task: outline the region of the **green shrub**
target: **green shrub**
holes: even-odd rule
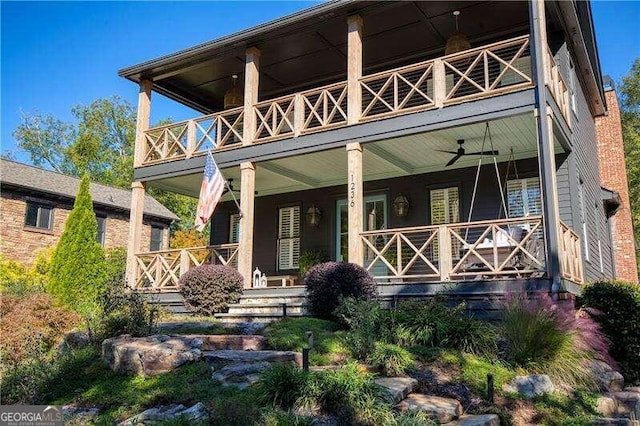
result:
[[[301,416],[289,411],[273,410],[268,410],[263,412],[260,421],[255,423],[256,425],[265,426],[311,426],[314,424],[311,418],[306,416]]]
[[[237,270],[229,266],[204,264],[188,271],[180,277],[179,284],[187,309],[198,314],[205,315],[212,315],[220,312],[224,312],[228,309],[228,305],[237,302],[242,294],[243,288],[243,279]]]
[[[610,341],[610,354],[618,363],[625,378],[630,382],[640,382],[640,287],[636,284],[620,282],[598,282],[586,286],[583,290],[581,300],[585,307],[590,308],[590,312]]]
[[[16,294],[25,294],[31,292],[39,292],[45,289],[47,282],[47,276],[54,248],[44,248],[37,256],[33,265],[29,268],[19,262],[6,259],[0,254],[0,292]]]
[[[364,361],[371,352],[373,352],[376,341],[395,342],[391,335],[391,321],[388,321],[388,312],[382,309],[379,302],[375,301],[359,301],[352,299],[344,299],[336,310],[335,313],[340,322],[346,326],[349,330],[344,337],[345,344],[355,358]]]
[[[287,363],[277,363],[263,373],[261,379],[258,383],[258,391],[260,398],[264,403],[268,403],[285,410],[293,408],[296,402],[308,388],[310,378],[309,374],[293,364]]]
[[[376,284],[371,274],[361,266],[352,263],[334,262],[327,262],[311,267],[305,277],[310,311],[315,316],[326,319],[332,319],[334,311],[339,305],[343,298],[350,298],[367,300],[376,297]]]
[[[89,179],[86,174],[81,181],[78,193],[75,200],[73,209],[69,215],[52,260],[47,290],[58,302],[78,311],[86,317],[92,317],[98,314],[98,298],[103,290],[105,276],[104,267],[104,251],[102,247],[97,241],[97,223],[89,190]]]
[[[424,412],[416,410],[406,410],[395,417],[392,421],[385,424],[385,426],[423,426],[438,425],[439,423],[433,420]]]
[[[395,376],[402,375],[409,369],[413,367],[414,361],[412,354],[405,349],[397,345],[380,342],[375,342],[374,349],[367,358],[368,362],[382,371],[385,376]]]
[[[314,266],[328,261],[330,259],[325,252],[320,250],[309,250],[302,253],[299,258],[299,277],[304,280],[307,272],[310,268]]]

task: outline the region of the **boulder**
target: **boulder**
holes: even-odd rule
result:
[[[62,413],[65,426],[66,425],[81,425],[92,424],[94,419],[99,413],[99,409],[94,407],[81,407],[70,404],[62,406]]]
[[[414,410],[423,411],[431,417],[436,419],[442,423],[450,422],[458,418],[463,413],[463,409],[459,401],[452,399],[444,398],[436,396],[417,393],[412,393],[405,399],[396,406],[401,411]]]
[[[617,415],[618,407],[618,402],[614,399],[610,397],[604,396],[599,396],[596,402],[596,412],[605,417],[613,417]]]
[[[445,424],[445,426],[500,426],[500,421],[499,417],[495,414],[484,414],[482,415],[462,415],[459,419]]]
[[[510,384],[505,384],[502,389],[507,392],[517,393],[528,399],[531,399],[535,397],[554,392],[555,388],[548,375],[530,375],[526,376],[518,376],[514,378]]]
[[[201,339],[182,336],[175,336],[159,335],[135,338],[129,335],[124,335],[116,338],[106,339],[102,344],[102,357],[107,366],[113,371],[122,374],[135,374],[145,376],[151,376],[168,372],[186,363],[200,360],[202,356],[200,348],[203,343]]]
[[[590,368],[599,385],[600,389],[607,391],[622,391],[624,384],[624,377],[605,362],[597,360],[590,362]]]
[[[416,379],[407,377],[383,377],[375,379],[375,383],[383,388],[387,392],[391,400],[395,405],[401,401],[418,386],[418,382]]]
[[[260,373],[270,368],[271,364],[265,361],[258,361],[260,362],[248,363],[235,363],[224,367],[213,374],[213,379],[224,382],[234,378],[244,378],[249,375],[252,375],[256,373]]]
[[[188,335],[184,337],[188,337],[202,339],[203,343],[201,350],[205,351],[220,350],[231,350],[254,351],[260,351],[265,345],[266,341],[266,337],[258,335]]]
[[[605,394],[605,396],[616,400],[618,404],[617,413],[619,417],[625,417],[634,420],[640,419],[640,394],[635,392],[627,392],[624,391],[620,392],[612,392]]]
[[[628,387],[624,388],[624,391],[627,392],[639,393],[640,395],[640,386],[631,386],[633,387]]]
[[[594,426],[638,426],[638,421],[633,421],[629,419],[625,418],[596,418],[593,422]]]
[[[294,362],[301,366],[302,364],[302,357],[301,353],[289,351],[253,351],[231,350],[218,350],[214,351],[207,351],[203,352],[204,359],[210,362],[235,363],[248,363],[265,361],[270,363],[279,362]]]
[[[153,425],[180,420],[186,421],[190,424],[208,424],[209,420],[209,415],[205,407],[202,403],[198,403],[188,409],[182,404],[174,404],[167,406],[162,406],[148,409],[139,414],[120,423],[118,426],[149,425]]]

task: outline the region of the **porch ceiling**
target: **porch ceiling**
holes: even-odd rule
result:
[[[485,131],[485,123],[476,123],[471,125],[406,136],[364,144],[364,180],[368,181],[400,176],[476,166],[479,156],[463,157],[453,165],[445,168],[445,164],[452,158],[452,154],[443,153],[436,150],[446,150],[455,151],[457,147],[456,139],[464,139],[466,152],[480,152]],[[260,196],[345,184],[347,177],[347,155],[345,149],[335,149],[257,163],[256,168],[256,190]],[[493,149],[499,151],[498,162],[507,162],[512,148],[515,159],[531,158],[537,156],[535,119],[532,113],[490,121],[490,130],[493,142]],[[191,196],[197,197],[201,182],[202,173],[164,179],[149,182],[154,186]],[[234,188],[240,190],[240,169],[236,167],[221,170],[225,177],[233,180]],[[487,137],[484,150],[492,150]],[[556,139],[556,152],[562,152],[562,148]],[[492,162],[490,157],[485,157],[483,164],[488,164]]]

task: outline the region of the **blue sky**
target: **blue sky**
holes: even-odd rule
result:
[[[116,94],[135,105],[137,89],[134,84],[117,76],[119,69],[240,30],[312,6],[313,2],[129,2],[10,2],[2,1],[1,6],[1,100],[0,143],[3,151],[15,151],[15,144],[12,133],[20,121],[20,111],[49,113],[65,121],[72,121],[71,108],[78,104],[87,104],[96,99]],[[640,57],[640,2],[595,0],[592,5],[603,73],[611,75],[617,82],[628,71],[634,59]],[[152,121],[169,117],[175,120],[186,119],[197,114],[155,94],[152,105]],[[17,159],[28,162],[28,156],[18,153]]]

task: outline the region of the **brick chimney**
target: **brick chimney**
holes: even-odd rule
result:
[[[600,177],[603,186],[618,193],[623,204],[615,215],[610,218],[615,270],[616,279],[637,283],[638,277],[632,219],[632,214],[630,209],[629,192],[625,160],[620,112],[617,95],[611,82],[605,89],[606,102],[608,109],[608,114],[595,119],[599,161]]]

